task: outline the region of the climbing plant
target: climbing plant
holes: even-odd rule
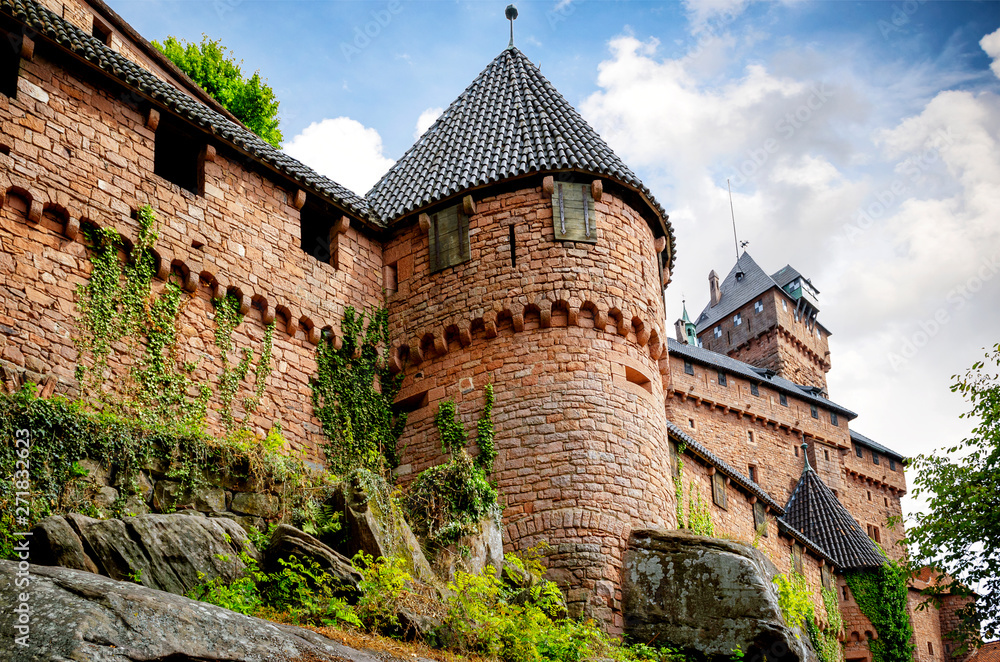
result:
[[[676,460],[677,466],[673,478],[678,529],[687,529],[698,535],[713,536],[715,535],[710,509],[708,502],[703,500],[700,494],[696,489],[693,481],[689,482],[687,493],[687,508],[685,514],[685,492],[683,482],[683,462],[682,457],[687,445],[682,441],[678,443]]]
[[[806,619],[806,627],[814,650],[819,658],[820,662],[844,662],[843,647],[840,642],[838,636],[843,628],[843,621],[836,594],[833,590],[824,587],[820,589],[827,620],[827,626],[825,630],[821,630],[813,616]]]
[[[451,400],[440,403],[435,419],[444,451],[452,456],[450,461],[430,468],[420,473],[410,486],[405,497],[406,509],[417,531],[425,536],[431,544],[446,545],[472,532],[472,527],[488,516],[499,517],[498,495],[495,487],[489,480],[496,454],[493,444],[494,430],[491,415],[494,398],[492,384],[486,384],[484,409],[477,423],[477,442],[479,454],[474,461],[464,449],[468,442],[464,427],[455,417],[455,403]]]
[[[779,606],[786,625],[792,628],[801,627],[805,625],[807,621],[812,619],[814,613],[811,596],[807,581],[804,575],[791,569],[788,574],[780,573],[774,577],[773,582],[776,586],[779,600]]]
[[[845,574],[845,579],[862,613],[869,619],[879,635],[868,642],[873,662],[902,662],[911,660],[914,648],[912,641],[913,629],[907,609],[908,583],[909,571],[894,560],[887,558],[880,568],[849,571]]]
[[[394,413],[392,404],[401,387],[403,374],[393,375],[390,369],[389,350],[388,311],[384,308],[377,308],[361,313],[347,306],[341,325],[341,348],[337,348],[332,338],[325,338],[319,343],[316,356],[317,374],[311,381],[312,403],[327,440],[324,449],[331,471],[344,474],[358,468],[364,468],[389,478],[399,462],[397,443],[406,422],[406,413]]]
[[[183,428],[202,429],[211,392],[207,385],[194,382],[192,375],[196,365],[180,361],[177,346],[177,320],[184,303],[183,291],[176,283],[167,282],[160,293],[152,292],[152,281],[156,266],[153,250],[157,238],[155,213],[148,205],[137,212],[139,231],[135,242],[123,261],[118,256],[125,247],[123,238],[112,228],[88,228],[85,234],[90,250],[91,274],[89,280],[77,288],[77,332],[73,338],[79,355],[76,372],[83,400],[99,402],[102,409],[133,417],[145,425],[170,424]],[[131,367],[123,374],[111,371],[107,361],[115,351],[123,351],[122,363]],[[188,395],[193,390],[198,396]]]
[[[222,367],[219,379],[218,394],[220,406],[220,417],[228,433],[233,434],[248,431],[250,416],[256,411],[266,385],[266,378],[270,374],[273,337],[275,323],[271,322],[265,330],[261,357],[254,369],[254,386],[250,394],[241,401],[245,415],[242,423],[238,423],[233,412],[233,403],[239,388],[249,373],[254,354],[252,348],[243,348],[241,357],[234,366],[229,356],[234,347],[232,334],[245,318],[240,312],[240,305],[236,297],[229,295],[222,298],[213,299],[216,326],[214,336],[215,343],[220,352]]]

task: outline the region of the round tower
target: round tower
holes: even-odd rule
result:
[[[506,505],[504,520],[507,549],[524,549],[545,541],[553,548],[548,558],[550,576],[565,588],[572,611],[598,617],[614,630],[622,628],[620,571],[627,538],[632,527],[676,524],[664,404],[663,377],[667,370],[662,291],[670,279],[674,247],[667,216],[637,178],[519,50],[510,46],[495,59],[368,194],[375,211],[390,225],[384,255],[392,333],[407,375],[397,404],[411,412],[404,438],[403,481],[444,460],[433,418],[442,399],[454,399],[471,438],[483,401],[483,385],[494,384],[497,461],[494,474]]]

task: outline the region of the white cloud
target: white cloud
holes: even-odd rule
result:
[[[779,53],[771,62],[747,55],[751,48],[722,28],[678,58],[662,58],[657,43],[625,35],[611,40],[609,57],[599,66],[598,90],[581,104],[582,113],[626,163],[638,170],[671,215],[678,241],[678,264],[668,297],[668,329],[679,314],[682,295],[694,317],[708,298],[707,274],[712,268],[724,275],[735,261],[726,179],[730,177],[740,239],[750,239],[749,252],[770,273],[789,263],[809,275],[822,291],[820,320],[831,330],[832,371],[828,374],[832,399],[862,414],[851,426],[906,454],[926,453],[963,437],[969,425],[958,417],[965,405],[948,388],[953,374],[964,372],[985,348],[1000,340],[1000,250],[1000,227],[995,220],[1000,198],[1000,98],[990,92],[968,90],[976,72],[937,69],[933,71],[880,71],[888,86],[855,64],[850,52],[820,54],[796,47],[796,67],[788,68]],[[723,1],[688,5],[694,21],[742,10],[743,3]],[[999,66],[1000,30],[979,42]],[[733,73],[732,64],[741,61],[754,62]],[[714,76],[703,76],[708,56]],[[964,91],[947,89],[962,82]]]
[[[395,162],[383,154],[382,138],[375,129],[366,127],[359,122],[348,117],[327,118],[311,124],[282,146],[286,153],[308,165],[321,174],[358,193],[364,193],[381,178]]]
[[[994,32],[983,37],[979,43],[983,49],[993,60],[991,67],[992,71],[1000,78],[1000,28]]]
[[[420,138],[424,134],[443,112],[443,108],[439,107],[434,107],[424,110],[417,119],[413,136],[415,140]]]

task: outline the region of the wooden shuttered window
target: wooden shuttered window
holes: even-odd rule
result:
[[[560,241],[571,241],[596,243],[597,239],[596,224],[596,215],[592,193],[591,185],[576,183],[555,181],[552,197],[555,238]]]
[[[767,528],[766,509],[765,504],[759,500],[753,504],[753,515],[755,531],[757,531],[761,537],[767,537]]]
[[[712,475],[711,479],[713,498],[713,503],[723,509],[727,509],[727,500],[725,476],[717,471]]]
[[[471,258],[469,239],[469,218],[462,212],[461,204],[430,215],[429,240],[430,268],[431,273],[465,262]]]

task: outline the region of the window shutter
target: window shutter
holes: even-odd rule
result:
[[[432,273],[468,260],[472,257],[469,240],[469,220],[458,205],[431,215],[430,219],[429,238],[430,269]]]
[[[759,500],[753,504],[753,514],[755,531],[761,531],[761,537],[767,537],[765,504]]]
[[[560,241],[572,241],[596,243],[597,239],[596,226],[596,214],[590,185],[585,184],[555,181],[552,195],[554,228],[556,239]]]
[[[726,487],[724,475],[717,471],[712,476],[713,501],[718,507],[725,509],[727,508],[726,499]]]

